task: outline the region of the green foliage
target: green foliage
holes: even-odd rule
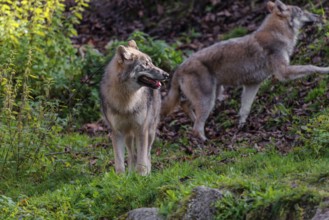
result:
[[[0,59],[0,63],[5,66],[12,66],[17,77],[22,76],[28,67],[29,86],[33,86],[32,95],[37,96],[45,93],[49,96],[53,95],[49,89],[45,84],[52,83],[56,88],[64,90],[69,80],[73,79],[74,75],[80,74],[77,68],[81,63],[76,54],[76,50],[71,43],[70,37],[75,36],[76,32],[73,25],[77,23],[86,1],[78,1],[76,6],[70,9],[70,16],[66,18],[64,15],[65,5],[60,1],[50,1],[35,0],[31,1],[13,1],[10,5],[5,1],[1,3],[3,10],[1,16],[2,22],[0,22],[2,52]],[[31,55],[31,63],[27,66],[27,59],[29,52]]]
[[[269,186],[263,192],[263,189],[252,190],[250,191],[246,190],[240,195],[235,195],[230,192],[226,192],[223,197],[216,204],[216,210],[217,212],[216,219],[220,220],[227,219],[260,219],[305,219],[315,214],[314,207],[318,205],[321,199],[315,192],[309,190],[301,189],[294,190],[290,192],[287,189],[283,190],[279,188],[273,188],[273,186]]]
[[[234,219],[238,220],[241,219],[241,220],[245,219],[245,215],[248,209],[248,203],[242,199],[236,198],[238,197],[234,195],[230,192],[228,191],[226,192],[225,192],[222,199],[216,203],[215,207],[218,214],[216,215],[216,219],[220,220],[225,219]]]
[[[329,110],[327,110],[316,117],[310,120],[310,121],[307,125],[302,127],[302,130],[298,133],[300,133],[301,139],[308,147],[303,150],[305,151],[309,151],[306,153],[309,153],[314,154],[318,156],[326,153],[329,146]]]
[[[305,98],[305,101],[308,102],[312,101],[318,98],[319,97],[323,97],[327,91],[328,90],[327,85],[327,84],[326,80],[321,80],[323,81],[320,81],[319,85],[310,91]]]
[[[0,192],[5,195],[0,197],[0,219],[16,219],[20,217],[27,219],[62,219],[69,218],[86,219],[117,218],[132,209],[143,207],[160,207],[161,213],[169,218],[175,219],[181,219],[192,191],[197,186],[204,185],[208,187],[219,188],[224,192],[224,197],[216,203],[216,219],[262,219],[258,215],[272,219],[284,219],[288,216],[300,217],[314,214],[314,209],[323,197],[329,196],[328,173],[327,169],[329,162],[325,154],[300,160],[296,154],[302,154],[297,152],[283,156],[271,151],[260,153],[249,148],[242,148],[236,151],[225,151],[218,157],[201,156],[190,161],[185,155],[186,162],[173,161],[166,169],[154,169],[151,175],[146,177],[140,176],[134,173],[122,175],[115,174],[113,167],[108,170],[108,157],[113,158],[113,152],[95,147],[99,143],[103,143],[107,140],[79,135],[53,138],[52,148],[48,148],[50,153],[45,152],[49,161],[43,164],[43,168],[29,174],[13,183],[13,179],[0,182]],[[167,154],[165,157],[154,157],[153,164],[163,163],[168,160]],[[52,151],[65,152],[64,147],[68,153],[60,154],[51,154]],[[224,160],[231,162],[225,163],[219,163]]]
[[[76,54],[76,50],[71,43],[70,37],[77,35],[73,25],[79,21],[83,8],[87,6],[87,0],[76,0],[76,5],[68,10],[69,16],[64,15],[65,7],[63,1],[53,0],[48,1],[38,0],[22,1],[0,0],[0,45],[1,49],[0,60],[0,80],[1,84],[0,91],[0,144],[1,148],[0,157],[0,177],[14,166],[18,175],[22,167],[31,165],[35,160],[45,160],[41,152],[44,147],[49,145],[51,138],[58,134],[61,129],[58,125],[59,113],[62,108],[60,96],[67,91],[67,87],[70,81],[81,72],[78,67],[81,65],[81,61]]]
[[[314,189],[308,184],[311,180],[310,176],[319,173],[325,172],[326,165],[322,164],[326,159],[323,157],[315,167],[313,163],[316,159],[306,159],[306,161],[300,161],[291,154],[284,157],[276,154],[269,153],[261,155],[253,155],[253,158],[239,161],[236,165],[231,166],[231,174],[225,173],[220,179],[219,184],[221,188],[230,189],[230,192],[224,193],[224,197],[216,203],[217,219],[307,219],[314,215],[314,208],[321,200],[322,195],[318,193],[320,189]],[[290,184],[294,185],[293,189]]]
[[[63,104],[63,113],[62,118],[68,118],[73,123],[68,125],[69,128],[75,127],[82,123],[87,122],[95,121],[99,120],[100,116],[100,108],[99,87],[99,83],[103,74],[105,66],[110,59],[102,54],[97,50],[91,47],[87,46],[83,46],[80,48],[81,58],[81,65],[77,68],[82,72],[75,77],[69,82],[66,85],[69,92],[62,95],[65,101]]]
[[[51,191],[47,191],[42,195],[30,198],[24,202],[26,197],[17,198],[14,203],[12,198],[8,197],[4,197],[0,199],[0,217],[4,219],[9,216],[14,218],[19,216],[29,219],[43,218],[48,219],[58,219],[73,218],[84,219],[93,218],[97,219],[104,218],[113,219],[132,209],[157,203],[157,200],[168,196],[171,200],[176,193],[180,198],[181,192],[172,190],[168,187],[176,187],[180,182],[180,176],[183,177],[193,175],[193,171],[187,163],[182,166],[175,166],[174,168],[145,177],[140,176],[136,174],[124,175],[118,175],[114,173],[113,169],[101,177],[93,178],[93,180],[81,180],[72,179],[69,184],[65,184],[56,190]],[[159,199],[158,194],[164,194]],[[165,185],[169,188],[164,188]]]

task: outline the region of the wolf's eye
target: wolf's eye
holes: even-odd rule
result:
[[[297,14],[300,15],[304,14],[303,13],[303,11],[302,10],[298,8],[297,10]]]

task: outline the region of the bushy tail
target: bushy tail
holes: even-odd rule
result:
[[[169,91],[167,95],[162,102],[161,115],[164,116],[165,116],[171,113],[177,105],[179,103],[180,97],[180,86],[178,80],[177,72],[176,71],[173,75],[170,86]]]

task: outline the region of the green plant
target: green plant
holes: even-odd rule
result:
[[[327,91],[328,90],[327,86],[327,82],[325,80],[321,80],[323,81],[320,81],[319,85],[311,90],[309,92],[305,98],[305,101],[308,102],[312,101],[319,97],[323,97]]]
[[[230,192],[228,191],[224,193],[223,198],[220,199],[215,205],[217,214],[216,217],[217,220],[230,219],[234,219],[239,220],[239,219],[243,220],[245,216],[249,206],[247,202],[240,198],[236,198],[238,197],[234,195]]]
[[[329,121],[328,110],[324,111],[326,112],[323,112],[316,117],[310,120],[310,121],[307,125],[302,127],[302,131],[298,132],[300,133],[300,139],[304,142],[307,147],[303,150],[305,151],[309,151],[313,154],[317,155],[318,156],[324,154],[329,146]]]
[[[65,7],[62,0],[52,0],[48,1],[40,0],[21,1],[17,0],[10,1],[0,0],[0,44],[1,48],[0,61],[0,80],[1,84],[0,91],[0,149],[0,178],[8,169],[15,168],[17,175],[22,167],[29,168],[33,162],[43,159],[41,152],[44,147],[48,145],[51,138],[62,129],[58,126],[59,113],[62,108],[61,98],[53,99],[59,95],[65,93],[69,82],[73,76],[80,74],[79,66],[81,62],[76,54],[76,50],[71,43],[70,37],[77,34],[73,26],[80,20],[83,9],[86,5],[87,0],[77,0],[76,5],[68,10],[68,16],[64,15]]]

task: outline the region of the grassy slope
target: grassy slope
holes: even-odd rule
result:
[[[225,151],[219,156],[200,157],[193,159],[186,157],[184,162],[172,162],[163,169],[155,170],[149,177],[142,177],[133,174],[118,176],[113,172],[112,168],[107,172],[94,173],[94,168],[84,168],[83,158],[73,158],[70,162],[66,156],[66,162],[71,163],[70,168],[61,167],[58,172],[50,173],[40,183],[34,182],[36,178],[23,179],[15,182],[12,180],[0,185],[7,188],[0,200],[1,219],[15,219],[20,216],[31,220],[40,217],[47,219],[59,219],[76,217],[78,219],[98,219],[103,216],[112,219],[123,214],[129,210],[140,207],[161,207],[161,212],[166,215],[176,212],[178,207],[178,202],[188,195],[195,186],[202,185],[229,190],[234,193],[233,197],[229,195],[225,198],[227,202],[219,205],[221,219],[241,219],[247,213],[259,216],[263,213],[274,216],[283,215],[287,212],[295,212],[303,215],[311,212],[309,208],[319,203],[323,197],[329,197],[329,175],[328,171],[329,161],[329,152],[326,148],[319,154],[312,153],[311,149],[301,149],[283,156],[279,154],[273,149],[269,149],[265,152],[258,152],[254,149],[249,147],[243,147],[236,151]],[[153,162],[165,164],[176,156],[174,148],[170,158],[154,158]]]

